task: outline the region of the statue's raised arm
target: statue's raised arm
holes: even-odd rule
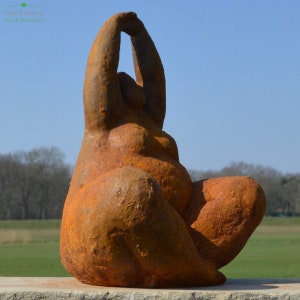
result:
[[[145,99],[143,110],[161,129],[162,127],[165,115],[166,106],[165,79],[163,67],[158,53],[154,44],[143,24],[137,17],[135,13],[130,12],[117,14],[108,19],[102,27],[95,40],[89,55],[84,85],[84,104],[85,124],[87,130],[100,129],[104,130],[111,129],[123,112],[123,104],[124,98],[120,89],[120,81],[122,78],[121,87],[125,81],[126,86],[130,80],[128,75],[121,74],[117,74],[119,60],[120,42],[120,35],[122,31],[130,35],[133,48],[134,67],[135,69],[137,86],[141,86]]]
[[[87,130],[100,129],[109,129],[120,113],[121,107],[121,98],[117,74],[117,70],[119,61],[120,39],[120,34],[125,24],[136,17],[136,13],[120,13],[113,16],[107,20],[100,30],[94,42],[89,55],[84,85],[84,105],[85,125]]]
[[[164,120],[166,108],[166,97],[165,78],[163,66],[155,45],[141,21],[137,18],[136,25],[136,33],[131,35],[133,50],[134,67],[136,76],[136,80],[139,85],[142,86],[146,98],[145,109],[146,113],[162,128]]]

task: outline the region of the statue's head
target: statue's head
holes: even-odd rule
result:
[[[145,103],[145,96],[141,87],[136,83],[134,79],[124,72],[120,72],[119,74],[118,72],[118,77],[121,91],[124,101],[133,108],[136,109],[141,109],[144,107]]]

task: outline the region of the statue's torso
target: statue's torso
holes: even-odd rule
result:
[[[158,182],[162,189],[165,199],[175,207],[178,212],[183,213],[190,199],[192,186],[190,178],[186,170],[180,163],[178,159],[177,145],[173,138],[161,130],[150,131],[135,123],[127,123],[109,130],[104,134],[95,134],[87,133],[84,138],[81,150],[73,176],[69,193],[76,192],[90,182],[96,180],[100,176],[105,173],[121,167],[129,166],[141,169],[147,172]]]

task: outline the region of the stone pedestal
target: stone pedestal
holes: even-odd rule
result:
[[[300,299],[300,279],[229,279],[226,284],[219,286],[200,288],[152,289],[120,288],[112,288],[86,285],[82,284],[73,278],[20,277],[19,277],[0,277],[0,300],[16,299],[33,299],[37,300],[42,299],[71,299],[78,300],[126,299],[130,300],[140,299],[166,299],[171,300],[176,299],[180,300],[191,299],[219,299],[217,300],[234,299],[265,299],[278,299],[282,300],[286,299],[293,300]]]

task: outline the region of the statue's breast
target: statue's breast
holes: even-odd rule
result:
[[[135,123],[127,123],[117,127],[112,130],[111,131],[108,138],[108,142],[109,148],[113,151],[118,151],[120,155],[125,154],[132,155],[153,156],[157,159],[159,155],[165,156],[165,155],[169,156],[173,159],[178,160],[178,156],[177,147],[175,140],[171,137],[162,131],[153,133],[141,126]]]

